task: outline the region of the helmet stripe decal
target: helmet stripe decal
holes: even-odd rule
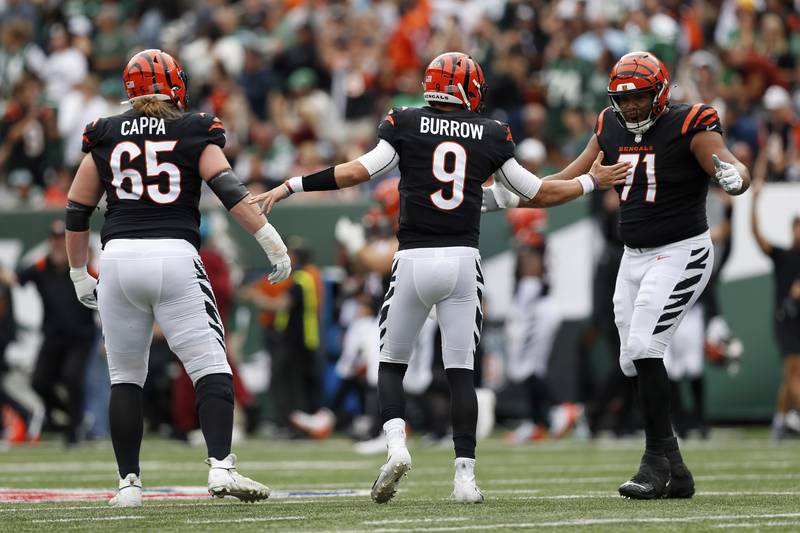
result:
[[[158,56],[161,60],[162,67],[164,72],[164,76],[167,84],[167,88],[170,89],[173,85],[170,74],[169,73],[169,69],[172,68],[172,65],[168,65],[167,61],[162,53],[159,52]]]
[[[692,120],[699,111],[704,104],[698,103],[693,106],[690,111],[687,115],[682,126],[681,133],[686,134]]]

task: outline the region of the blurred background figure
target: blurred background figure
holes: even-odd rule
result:
[[[776,246],[765,239],[759,227],[758,200],[763,187],[764,175],[756,173],[752,197],[751,225],[753,234],[761,251],[771,259],[774,269],[774,332],[783,364],[783,379],[778,391],[776,410],[773,418],[771,435],[774,440],[781,440],[787,435],[787,420],[792,410],[800,409],[800,331],[797,327],[798,323],[798,302],[800,295],[800,216],[793,218],[791,226],[791,247],[787,248]],[[794,431],[800,431],[800,427],[795,427]]]
[[[51,224],[48,236],[47,254],[30,266],[17,271],[16,280],[20,286],[32,282],[41,298],[44,311],[42,326],[43,340],[32,376],[32,387],[43,400],[46,408],[46,427],[63,431],[65,443],[69,446],[77,445],[81,438],[84,409],[84,399],[86,366],[97,339],[97,328],[93,311],[83,306],[75,297],[73,284],[70,278],[66,252],[64,223],[58,219]]]

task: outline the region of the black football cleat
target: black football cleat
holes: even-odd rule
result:
[[[678,499],[689,499],[694,495],[695,489],[693,476],[686,465],[682,462],[670,465],[670,480],[665,498]]]
[[[668,459],[664,456],[659,456],[644,454],[638,471],[632,478],[621,485],[618,490],[621,496],[632,499],[643,500],[658,499],[664,497],[667,493],[669,487],[670,475],[670,465]]]

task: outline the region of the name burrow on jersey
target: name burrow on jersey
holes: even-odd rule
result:
[[[163,118],[142,116],[131,120],[125,120],[121,122],[120,129],[121,135],[139,135],[143,134],[154,135],[158,135],[165,134],[165,122]]]
[[[482,140],[483,130],[484,126],[481,125],[453,120],[422,116],[420,119],[420,133],[473,139]]]

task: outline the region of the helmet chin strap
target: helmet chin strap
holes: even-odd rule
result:
[[[625,121],[625,126],[627,130],[633,133],[640,134],[644,133],[654,124],[655,120],[651,114],[646,120],[637,122],[631,122]]]
[[[470,110],[472,110],[471,105],[463,88],[461,83],[458,83],[457,86],[460,92],[465,106]]]

